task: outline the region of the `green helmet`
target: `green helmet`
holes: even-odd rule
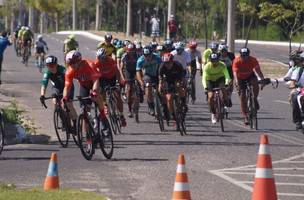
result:
[[[75,36],[76,35],[72,34],[68,36],[68,39],[75,40]]]

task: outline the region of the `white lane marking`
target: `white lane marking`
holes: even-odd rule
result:
[[[256,174],[257,173],[245,172],[229,172],[225,171],[225,174],[240,175],[248,175],[252,176]],[[304,175],[294,174],[287,174],[275,173],[274,176],[290,177],[304,177]],[[259,176],[256,178],[264,178],[263,176]],[[276,171],[275,167],[274,170]],[[261,171],[257,172],[260,173],[260,172]],[[268,173],[267,175],[269,175]]]
[[[279,182],[275,182],[276,185],[285,186],[304,186],[304,183],[291,183]],[[239,181],[240,183],[247,184],[252,184],[255,182],[251,181]]]
[[[277,63],[285,67],[286,67],[290,66],[282,62],[271,59],[266,58],[268,59],[266,60],[269,60],[273,62]]]
[[[290,103],[288,101],[276,100],[272,102],[287,104],[290,105]]]
[[[300,197],[304,197],[304,194],[292,193],[278,193],[279,196],[287,196]]]
[[[304,170],[304,168],[297,168],[293,167],[289,168],[284,168],[280,167],[278,168],[274,168],[275,171],[285,171],[289,170],[294,171],[292,170],[297,171],[299,170],[300,171]],[[252,171],[257,169],[255,168],[240,168],[238,169],[226,169],[223,171],[237,171],[235,170],[242,171]]]

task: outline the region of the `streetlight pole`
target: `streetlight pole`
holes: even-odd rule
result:
[[[168,19],[167,17],[168,21],[170,19],[170,15],[175,15],[176,11],[176,0],[168,0]],[[169,38],[169,28],[167,28],[167,38]]]
[[[235,48],[235,0],[228,0],[228,15],[227,32],[227,39],[229,50],[230,52],[234,52]]]
[[[128,0],[127,7],[127,25],[126,36],[130,36],[132,33],[132,0]]]
[[[77,13],[76,8],[77,4],[76,6],[76,0],[73,0],[73,25],[72,29],[75,30],[76,30],[77,26],[76,28],[76,20],[77,16],[76,11]]]

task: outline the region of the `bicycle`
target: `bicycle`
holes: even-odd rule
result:
[[[153,84],[152,87],[152,94],[154,99],[155,105],[154,110],[155,108],[155,118],[157,119],[161,133],[162,132],[165,130],[164,127],[164,122],[163,105],[161,95],[157,90],[157,84]]]
[[[135,79],[134,80],[131,84],[133,84],[133,92],[132,96],[133,94],[132,100],[133,98],[133,106],[132,111],[134,114],[135,122],[138,123],[139,123],[139,114],[140,102],[143,102],[143,97],[142,93],[143,93],[140,86],[139,82]]]
[[[186,135],[187,135],[186,128],[185,120],[186,114],[186,110],[185,105],[182,105],[181,99],[179,96],[178,92],[176,91],[176,87],[173,87],[173,110],[176,122],[176,126],[178,131],[180,132],[181,136]]]
[[[195,78],[192,74],[188,79],[187,84],[187,99],[186,97],[187,101],[186,99],[187,104],[188,104],[190,100],[190,96],[191,98],[191,103],[194,104],[195,100],[195,91],[196,93],[195,88],[196,90],[195,85]]]
[[[82,154],[86,160],[91,160],[95,153],[95,149],[98,143],[101,150],[103,154],[107,159],[111,159],[114,149],[113,138],[111,130],[107,131],[103,131],[101,128],[101,121],[99,116],[98,107],[96,103],[94,103],[94,115],[89,111],[91,106],[86,104],[83,108],[82,106],[81,112],[78,118],[78,123],[77,132],[79,144],[80,149]],[[91,97],[78,97],[78,101],[79,100],[91,99]],[[88,127],[84,127],[85,124]]]
[[[0,156],[2,152],[4,147],[5,134],[4,121],[2,111],[1,109],[0,114]]]
[[[245,91],[246,99],[248,110],[248,115],[250,128],[253,129],[257,130],[258,128],[258,123],[257,110],[254,98],[253,87],[249,80],[248,82],[247,80],[243,83],[245,83]],[[261,90],[263,87],[271,83],[273,88],[276,89],[278,86],[278,80],[276,79],[275,78],[272,82],[270,78],[265,78],[264,80],[260,80],[259,79],[258,84],[262,84]]]
[[[105,88],[107,99],[106,98],[107,105],[109,109],[109,114],[111,129],[112,129],[114,134],[121,134],[121,126],[122,126],[120,118],[120,114],[118,113],[117,102],[116,91],[119,89],[118,86],[113,86],[115,87],[107,87]]]
[[[40,73],[42,73],[42,69],[44,68],[45,64],[44,55],[43,54],[39,54],[38,57],[37,62],[37,66],[39,70]]]
[[[215,110],[215,116],[218,122],[220,122],[221,127],[221,131],[224,132],[224,125],[223,120],[225,115],[227,116],[228,114],[226,110],[224,108],[224,104],[221,95],[220,90],[221,92],[222,88],[213,88],[212,90],[214,94],[213,97],[212,101],[214,102]]]
[[[67,106],[65,104],[65,111],[62,107],[60,101],[61,100],[61,96],[55,95],[51,97],[45,97],[44,100],[47,100],[55,98],[56,100],[55,108],[53,114],[53,118],[54,128],[59,142],[64,149],[68,146],[69,139],[71,134],[76,145],[79,146],[79,142],[77,141],[76,132],[76,127],[73,127],[73,125],[71,125],[71,121],[70,117],[68,113],[69,113]],[[45,108],[46,109],[48,108],[43,100],[42,104]]]
[[[30,55],[30,41],[28,41],[26,46],[23,46],[23,56],[22,54],[23,63],[26,65],[24,66],[28,66],[28,62]]]

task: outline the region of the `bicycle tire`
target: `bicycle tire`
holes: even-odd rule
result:
[[[196,94],[195,81],[194,78],[191,82],[191,103],[194,104],[195,102],[196,96],[195,98]]]
[[[219,95],[217,99],[217,104],[219,115],[219,119],[221,127],[221,131],[224,132],[224,128],[223,117],[224,113],[223,112],[223,105],[219,97]]]
[[[114,146],[113,137],[111,129],[108,129],[111,131],[107,132],[106,132],[102,130],[101,129],[101,128],[99,128],[99,133],[100,137],[99,140],[100,148],[102,152],[105,157],[105,158],[110,159],[112,158],[114,150]],[[99,119],[99,127],[101,127],[100,124],[101,123]]]
[[[158,122],[160,129],[161,132],[165,131],[164,130],[164,124],[162,110],[163,110],[162,107],[161,101],[158,93],[157,95],[156,93],[155,97],[156,107],[155,105],[156,114]]]
[[[59,108],[56,108],[53,115],[53,119],[55,131],[59,142],[63,148],[66,148],[68,145],[69,135],[67,131],[68,129],[67,124],[66,126],[65,120],[63,116],[63,110]]]
[[[2,116],[2,114],[0,114],[0,156],[2,152],[4,147],[4,140],[5,136],[4,129],[4,124]]]
[[[92,127],[90,124],[89,120],[86,119],[84,115],[85,114],[80,114],[78,118],[77,129],[77,135],[79,143],[79,147],[83,156],[86,160],[91,160],[95,152],[93,142]],[[89,130],[84,136],[83,129],[83,124],[84,120],[88,125]]]
[[[252,119],[253,127],[256,131],[258,128],[258,123],[257,116],[257,112],[254,99],[253,92],[253,90],[251,95],[252,101],[251,99],[252,107]]]
[[[115,99],[112,103],[111,101],[113,112],[115,113],[114,117],[115,121],[114,120],[115,124],[116,128],[117,128],[117,132],[120,134],[122,133],[121,131],[122,123],[121,125],[120,114],[118,112],[117,104],[117,100],[115,96],[116,95],[113,95],[113,99]]]
[[[181,117],[179,108],[180,106],[178,102],[179,100],[177,96],[175,94],[174,96],[173,103],[174,113],[176,120],[175,118],[176,122],[176,127],[178,132],[179,131],[181,136],[185,135],[184,134],[184,132],[182,128],[183,128],[181,123],[182,121],[181,122]]]
[[[109,101],[108,103],[109,107],[110,111],[109,109],[109,113],[110,125],[112,130],[115,135],[121,133],[119,129],[119,127],[117,121],[119,120],[116,112],[115,111],[116,108],[115,107],[112,102],[113,101]]]

